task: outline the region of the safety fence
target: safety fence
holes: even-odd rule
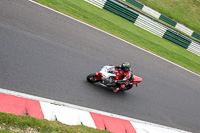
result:
[[[138,19],[136,20],[135,25],[152,33],[162,38],[165,33],[167,29],[168,28],[164,26],[146,17],[142,15],[139,15]]]
[[[135,0],[123,0],[135,6],[145,12],[155,17],[156,18],[161,20],[176,28],[181,31],[199,40],[200,40],[200,34],[197,33],[188,28],[183,25],[178,23],[171,19],[167,17],[152,9],[140,3]]]
[[[94,5],[100,8],[103,8],[105,3],[106,3],[107,0],[84,0],[87,1],[89,3]]]
[[[136,11],[129,8],[128,7],[125,3],[120,2],[117,0],[84,0],[98,7],[108,11],[121,17],[133,23],[137,26],[155,35],[165,39],[184,48],[193,53],[199,56],[200,56],[200,42],[199,42],[188,37],[166,25],[148,16]],[[143,8],[141,9],[146,8],[145,10],[147,10],[153,14],[154,12],[157,16],[160,14],[155,11],[149,10],[151,9],[144,7],[146,6],[141,6],[138,2],[131,0],[127,0],[127,2],[129,2],[136,3],[138,7]],[[160,15],[163,20],[167,21],[173,25],[175,25],[174,21],[168,20],[169,19],[165,17],[161,15]],[[185,28],[182,29],[186,30],[186,31],[191,34],[191,31],[190,31]],[[180,24],[179,27],[180,28],[181,28]],[[194,35],[198,36],[197,34]]]
[[[167,30],[164,35],[163,38],[164,38],[176,44],[177,44],[182,47],[186,49],[187,49],[189,45],[191,42],[192,41],[188,39],[178,34],[177,34],[174,32],[170,30]]]
[[[107,0],[107,1],[104,6],[103,9],[104,9],[113,13],[119,16],[128,20],[129,20],[129,21],[134,23],[137,18],[137,17],[140,15],[130,10],[115,2],[111,0]]]

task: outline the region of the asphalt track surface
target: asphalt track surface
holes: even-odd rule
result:
[[[200,78],[197,76],[161,59],[106,34],[64,16],[25,0],[0,0],[0,88],[6,89],[56,100],[69,103],[100,110],[155,123],[197,133],[200,132]],[[144,79],[136,89],[136,87],[126,92],[114,93],[110,89],[97,85],[89,84],[85,79],[88,74],[98,71],[101,65],[110,64],[118,65],[124,61],[129,61],[132,65],[133,71]]]

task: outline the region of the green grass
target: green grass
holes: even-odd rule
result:
[[[188,37],[194,40],[195,40],[200,43],[200,40],[189,35],[180,30],[169,24],[155,17],[150,14],[147,15],[150,16],[158,21],[160,21],[162,23],[175,30],[178,31]],[[128,5],[133,7],[141,12],[143,12],[144,14],[148,14],[137,7],[135,5],[131,4],[130,3],[123,0],[121,0],[122,2],[127,4]]]
[[[197,32],[198,33],[200,33],[200,1],[198,0],[138,0],[142,3],[156,10],[162,14],[176,21]]]
[[[13,132],[5,130],[0,130],[0,133],[16,133],[14,132]]]
[[[30,128],[34,131],[48,133],[108,133],[108,131],[91,128],[82,125],[76,126],[71,126],[64,124],[61,123],[57,121],[48,121],[44,119],[37,119],[30,116],[22,115],[9,114],[1,112],[0,113],[0,127],[3,127],[4,129],[5,130],[0,130],[0,133],[9,133],[14,131],[16,132],[18,131],[21,132],[23,131],[28,132]],[[12,129],[12,130],[9,129],[13,128]],[[18,130],[16,131],[14,130]]]
[[[136,26],[130,22],[104,10],[98,8],[82,0],[34,0],[48,6],[54,9],[64,13],[68,15],[90,24],[103,30],[121,38],[137,45],[154,53],[174,62],[182,66],[195,72],[200,74],[200,57],[174,44],[164,39],[158,37]]]

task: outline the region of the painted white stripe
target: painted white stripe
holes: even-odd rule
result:
[[[89,108],[79,106],[71,104],[49,99],[40,97],[27,94],[23,93],[21,93],[4,89],[0,88],[0,93],[2,93],[16,96],[26,98],[35,100],[40,101],[43,107],[42,108],[43,111],[45,107],[47,107],[43,113],[45,113],[45,117],[50,119],[54,119],[55,117],[52,115],[56,114],[54,109],[50,109],[50,111],[48,114],[48,107],[54,106],[56,105],[66,107],[73,109],[81,110],[84,111],[91,112],[99,114],[113,117],[130,121],[135,123],[142,124],[145,126],[154,125],[152,126],[157,127],[165,129],[169,129],[173,131],[177,131],[174,133],[192,133],[190,132],[189,132],[173,128],[164,126],[157,124],[152,123],[135,119],[128,117],[123,116],[111,113],[101,111]]]
[[[151,124],[147,125],[142,123],[136,122],[131,121],[131,123],[134,127],[137,133],[180,133],[180,131],[175,129],[167,128],[163,128],[156,125],[149,125]]]
[[[190,36],[192,36],[193,32],[192,30],[179,23],[177,23],[175,27],[176,28],[185,33],[189,35]]]
[[[76,109],[68,107],[55,105],[46,102],[42,102],[42,101],[40,102],[41,106],[44,116],[45,119],[50,120],[56,120],[64,124],[71,125],[84,125],[90,127],[96,128],[95,124],[89,112],[88,111],[84,111],[79,109]]]
[[[56,119],[56,115],[52,107],[52,104],[45,102],[40,101],[41,108],[44,116],[44,119],[46,119],[50,121],[55,121]]]
[[[166,59],[153,53],[146,50],[136,45],[124,40],[109,33],[95,27],[83,22],[79,20],[74,18],[62,13],[57,11],[53,9],[43,5],[34,1],[30,0],[27,0],[29,1],[43,7],[55,12],[59,14],[69,18],[76,21],[88,26],[104,33],[120,40],[139,49],[144,51],[159,58],[172,64],[191,73],[199,77],[200,77],[200,75],[192,71],[181,66]]]
[[[162,15],[160,13],[144,5],[142,9],[142,11],[143,11],[149,14],[158,19],[160,19],[158,18]]]

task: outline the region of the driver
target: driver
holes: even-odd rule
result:
[[[121,80],[115,80],[115,84],[116,83],[120,84],[120,86],[115,88],[113,91],[114,92],[118,92],[120,90],[126,89],[126,87],[133,79],[133,74],[130,68],[130,63],[128,62],[124,62],[126,63],[122,63],[121,66],[115,66],[116,69],[122,69],[120,70],[124,72],[124,76],[123,74],[124,78]]]

